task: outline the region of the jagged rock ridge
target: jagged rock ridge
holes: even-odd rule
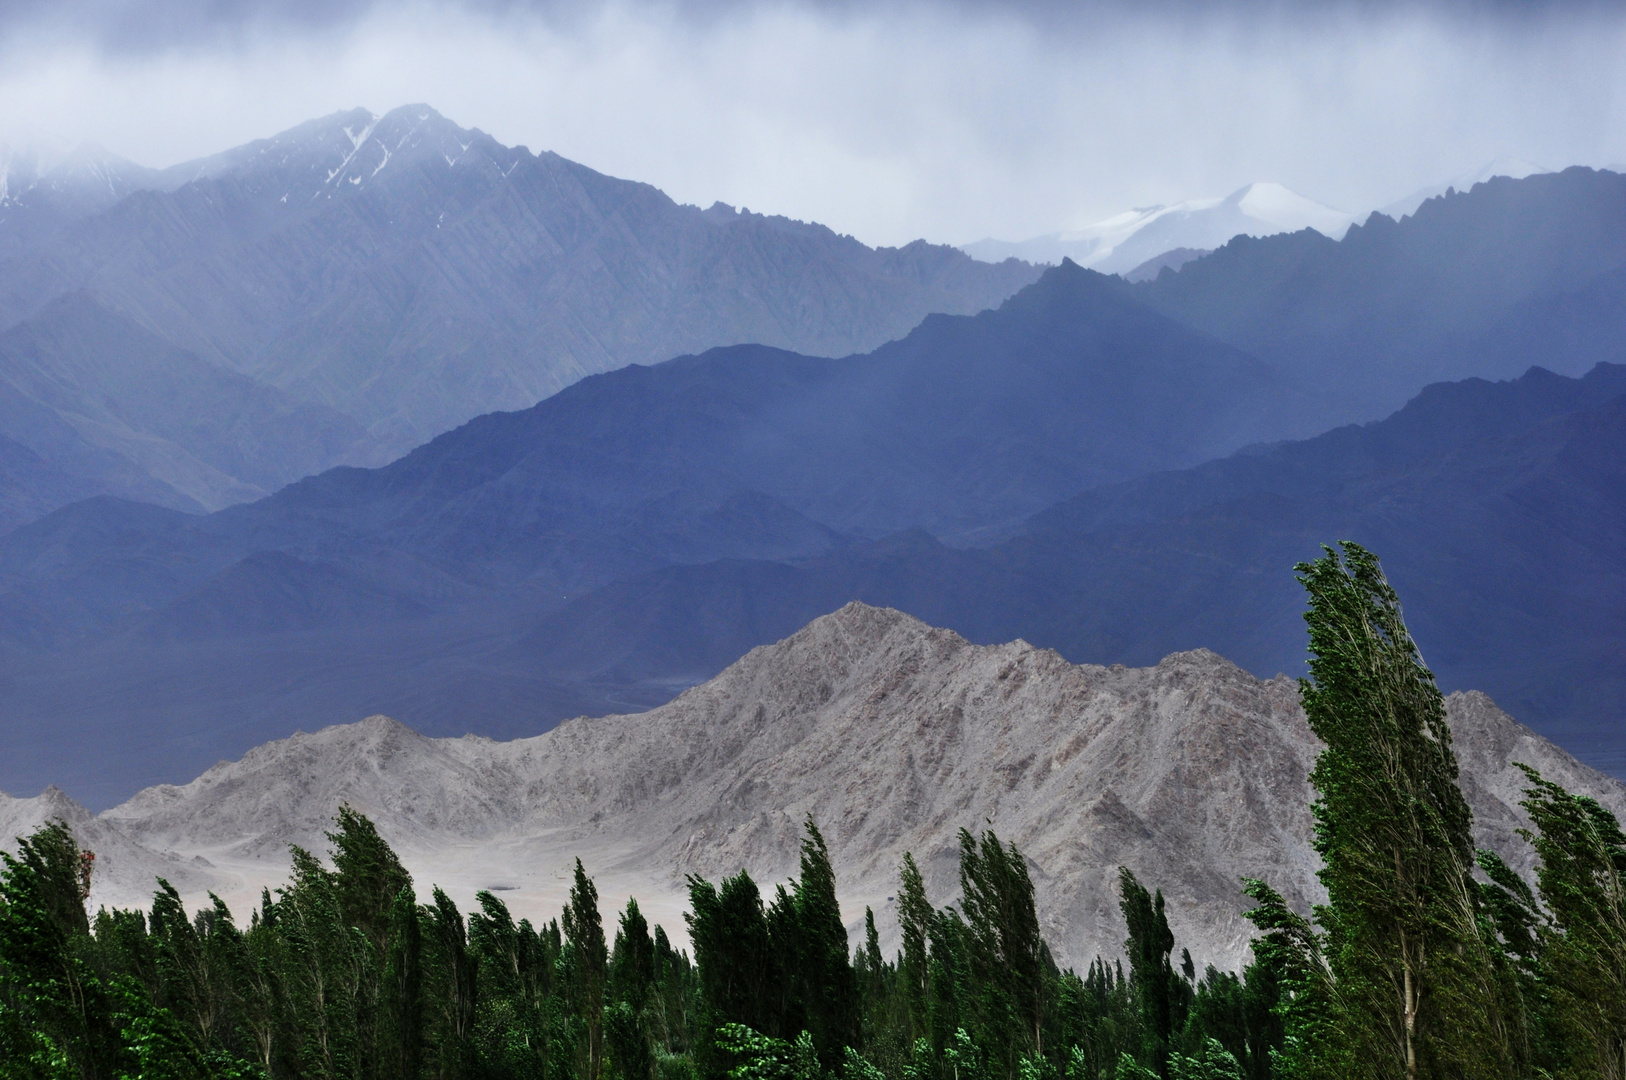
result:
[[[890,937],[897,862],[907,849],[921,861],[935,903],[954,899],[957,830],[990,828],[1020,845],[1033,867],[1046,935],[1064,962],[1082,963],[1122,942],[1114,882],[1120,864],[1166,891],[1175,932],[1199,961],[1236,965],[1250,938],[1237,883],[1243,875],[1267,877],[1301,908],[1316,897],[1306,777],[1318,750],[1289,679],[1259,680],[1207,650],[1174,654],[1152,668],[1078,666],[1020,641],[985,648],[894,611],[852,603],[776,644],[754,650],[715,679],[648,713],[574,720],[531,740],[428,739],[383,716],[269,743],[184,785],[152,788],[93,820],[103,836],[178,860],[207,858],[213,887],[247,899],[282,872],[287,842],[324,849],[322,833],[341,801],[367,812],[406,857],[422,888],[438,880],[464,895],[501,883],[514,907],[547,915],[562,894],[558,876],[578,854],[599,880],[607,901],[634,891],[677,930],[684,874],[724,875],[743,867],[768,882],[794,871],[800,825],[811,814],[828,837],[849,921],[870,904]],[[1517,760],[1626,811],[1626,789],[1521,727],[1480,694],[1454,694],[1448,706],[1480,839],[1528,870],[1532,856],[1513,831],[1519,825]],[[99,895],[132,903],[121,879]]]

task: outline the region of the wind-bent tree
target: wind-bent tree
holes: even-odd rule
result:
[[[898,912],[902,941],[898,970],[903,981],[908,1025],[906,1035],[909,1044],[928,1035],[928,1004],[930,997],[928,946],[933,910],[926,896],[922,877],[911,853],[905,852],[900,870],[900,891],[898,897]]]
[[[981,991],[983,1025],[990,1045],[984,1048],[1000,1060],[1006,1075],[1016,1075],[1018,1059],[1043,1057],[1048,955],[1040,934],[1032,884],[1025,861],[1013,842],[1004,847],[992,831],[985,832],[979,841],[964,829],[960,830],[960,870],[971,974]]]
[[[1537,971],[1550,1000],[1549,1032],[1564,1075],[1612,1080],[1626,1079],[1626,839],[1615,816],[1595,800],[1571,793],[1543,778],[1533,769],[1521,766],[1531,781],[1523,805],[1537,829],[1527,834],[1542,860],[1536,876],[1540,893],[1550,915],[1550,923],[1537,929],[1539,944]],[[1500,883],[1528,909],[1528,893],[1518,895],[1518,880]],[[1516,919],[1516,928],[1534,919]]]
[[[1301,681],[1301,695],[1310,726],[1327,745],[1313,772],[1315,841],[1330,902],[1316,914],[1326,933],[1326,959],[1337,988],[1337,1031],[1354,1053],[1345,1060],[1370,1077],[1506,1077],[1514,1059],[1489,951],[1481,932],[1469,809],[1457,784],[1458,771],[1442,697],[1403,622],[1400,606],[1373,553],[1347,541],[1321,559],[1295,567],[1309,595],[1310,678]]]
[[[810,815],[805,821],[800,864],[800,876],[791,895],[793,948],[785,950],[795,957],[793,985],[808,1029],[820,1058],[828,1068],[841,1063],[843,1047],[858,1045],[860,1033],[860,993],[850,961],[846,928],[842,920],[835,889],[835,878],[824,839]]]
[[[570,953],[574,997],[579,1015],[584,1023],[582,1080],[599,1080],[603,1065],[603,1010],[608,958],[595,884],[586,874],[579,857],[575,862],[573,887],[563,914],[563,929]]]
[[[1128,930],[1125,950],[1130,962],[1130,981],[1140,1009],[1142,1046],[1141,1060],[1160,1073],[1166,1068],[1172,1036],[1183,1023],[1185,1008],[1182,991],[1186,990],[1170,962],[1175,940],[1166,919],[1164,898],[1160,888],[1153,896],[1127,868],[1120,867],[1120,905]]]

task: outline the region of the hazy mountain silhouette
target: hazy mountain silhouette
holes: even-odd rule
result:
[[[541,672],[564,678],[632,681],[708,678],[727,658],[791,632],[814,614],[851,599],[892,606],[990,643],[1018,636],[1077,660],[1142,664],[1203,642],[1258,673],[1303,670],[1302,596],[1289,568],[1333,539],[1352,538],[1378,551],[1407,604],[1407,615],[1428,660],[1447,689],[1483,687],[1579,754],[1616,770],[1626,768],[1626,747],[1615,725],[1626,703],[1626,678],[1617,660],[1626,644],[1626,367],[1601,366],[1580,380],[1535,369],[1515,381],[1436,384],[1386,420],[1092,491],[1034,517],[1024,534],[985,550],[953,550],[919,530],[790,565],[733,561],[663,570],[607,586],[545,617],[522,647]]]
[[[312,121],[281,134],[148,178],[148,185],[0,260],[0,327],[29,318],[58,296],[81,290],[186,351],[352,418],[369,431],[354,460],[380,463],[483,412],[526,407],[586,375],[726,344],[754,342],[829,356],[865,350],[902,335],[930,312],[971,313],[996,304],[1038,275],[1032,266],[980,264],[952,248],[917,244],[876,250],[822,227],[715,206],[706,211],[677,204],[650,185],[610,178],[554,155],[503,146],[479,131],[460,128],[425,106],[409,106],[378,117],[360,109]]]
[[[1276,433],[1299,395],[1264,364],[1157,315],[1134,300],[1124,283],[1066,264],[994,311],[974,316],[933,316],[903,340],[862,356],[825,360],[749,345],[591,377],[523,412],[483,416],[379,470],[340,468],[292,485],[270,498],[199,519],[155,515],[109,500],[71,508],[0,539],[0,592],[28,601],[67,632],[119,623],[136,610],[157,610],[258,551],[282,551],[306,562],[339,565],[393,594],[404,590],[437,607],[514,585],[560,595],[661,566],[730,558],[782,559],[822,554],[857,536],[876,536],[917,524],[942,535],[982,535],[1013,525],[1060,498],[1106,482],[1197,462]],[[63,544],[88,545],[67,561],[55,554]]]
[[[1428,201],[1403,223],[1375,217],[1340,244],[1310,233],[1238,241],[1141,286],[1062,265],[990,313],[930,317],[899,341],[833,360],[752,344],[589,376],[528,410],[480,416],[381,469],[335,468],[256,502],[198,516],[189,502],[130,490],[67,506],[0,539],[0,715],[21,741],[94,716],[115,716],[144,738],[238,750],[295,726],[385,710],[427,732],[533,733],[563,715],[644,708],[850,599],[892,605],[985,642],[1022,637],[1081,661],[1149,663],[1176,649],[1214,647],[1262,675],[1298,668],[1304,643],[1290,565],[1345,536],[1377,549],[1399,585],[1427,656],[1448,688],[1479,687],[1598,765],[1626,771],[1622,743],[1606,731],[1621,712],[1626,498],[1622,368],[1589,363],[1613,355],[1626,255],[1626,177],[1574,169]],[[327,209],[261,234],[268,267],[317,222],[370,244],[397,155],[326,200],[328,143],[288,166]],[[142,204],[175,213],[188,200],[260,206],[234,160],[211,163],[172,196],[137,194],[73,228],[87,231]],[[483,165],[463,174],[437,149],[401,190],[468,177],[479,222],[530,205]],[[814,242],[805,227],[666,204],[675,221]],[[58,468],[63,485],[101,483],[92,467],[67,472],[15,435],[0,445],[0,476],[27,477],[33,459]],[[202,460],[228,460],[216,432],[153,424],[146,432]],[[1349,418],[1416,396],[1387,419],[1306,439],[1316,416]],[[1566,374],[1535,370],[1503,384],[1471,378],[1416,391],[1441,372],[1520,372],[1548,358]],[[578,256],[593,267],[619,225],[589,214]],[[597,192],[573,165],[514,153],[514,177],[557,169]],[[360,296],[390,295],[374,277],[333,272]],[[377,137],[340,131],[337,148],[362,153]],[[44,480],[7,496],[25,514]],[[138,295],[129,267],[104,276]],[[422,253],[428,231],[388,251]],[[85,303],[115,303],[87,285]],[[122,457],[133,478],[157,476]]]
[[[136,190],[169,188],[179,183],[158,170],[141,167],[94,144],[85,144],[56,162],[42,162],[37,151],[0,146],[0,260],[5,260],[56,239],[67,228],[110,207]]]
[[[0,333],[0,434],[29,449],[56,471],[77,478],[52,489],[44,484],[31,510],[48,510],[94,493],[110,493],[200,512],[260,497],[291,481],[331,465],[364,431],[336,410],[295,400],[273,388],[199,359],[98,305],[83,291],[55,299],[33,318]],[[0,510],[0,531],[40,514],[23,512],[9,521]]]
[[[1511,378],[1532,364],[1550,365],[1561,374],[1578,375],[1619,353],[1579,346],[1550,358],[1550,340],[1568,332],[1559,318],[1568,295],[1584,308],[1607,276],[1626,266],[1626,175],[1582,168],[1520,178],[1496,177],[1467,191],[1430,199],[1401,222],[1376,214],[1335,242],[1310,230],[1258,239],[1239,236],[1211,254],[1137,287],[1147,304],[1276,364],[1320,389],[1322,426],[1377,417],[1397,408],[1429,382],[1470,377]],[[1496,341],[1521,344],[1498,349]]]

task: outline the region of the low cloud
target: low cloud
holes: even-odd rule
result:
[[[873,243],[1021,237],[1082,224],[1129,206],[1224,193],[1255,179],[1272,179],[1342,209],[1363,210],[1504,156],[1555,167],[1626,160],[1626,18],[1601,5],[1335,4],[1284,11],[1272,3],[1113,5],[950,3],[532,3],[192,2],[160,5],[72,0],[65,5],[10,5],[0,24],[0,139],[72,142],[89,138],[146,164],[161,165],[214,151],[341,108],[426,101],[460,123],[659,187],[684,202],[726,202],[823,222]]]

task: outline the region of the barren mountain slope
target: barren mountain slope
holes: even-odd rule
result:
[[[279,848],[289,841],[322,848],[321,832],[342,800],[373,816],[425,886],[439,880],[465,893],[500,882],[517,910],[552,915],[561,873],[578,854],[610,898],[635,891],[674,927],[685,873],[719,876],[744,867],[769,882],[793,871],[800,824],[811,813],[829,841],[849,921],[873,904],[885,931],[896,932],[887,900],[904,850],[917,854],[935,903],[954,899],[957,830],[991,828],[1021,846],[1033,869],[1046,933],[1061,960],[1077,964],[1122,942],[1113,878],[1122,864],[1169,895],[1174,932],[1200,963],[1236,964],[1249,939],[1236,882],[1244,875],[1267,877],[1301,908],[1315,896],[1306,778],[1317,750],[1287,678],[1260,681],[1207,650],[1175,654],[1151,669],[1081,667],[1021,642],[983,648],[897,612],[854,603],[743,659],[715,679],[648,713],[571,721],[540,737],[510,742],[425,739],[383,716],[269,744],[182,787],[151,788],[97,820],[150,847],[206,857],[227,872],[280,872]],[[1556,780],[1626,811],[1626,788],[1584,767],[1502,714],[1482,695],[1452,695],[1449,705],[1481,836],[1523,866],[1530,861],[1513,837],[1519,776],[1510,761],[1530,761]]]
[[[162,877],[193,899],[207,890],[228,887],[234,879],[219,873],[202,857],[156,851],[131,839],[119,823],[99,818],[53,785],[34,798],[15,798],[0,792],[0,848],[15,854],[15,838],[29,835],[49,821],[63,821],[71,827],[80,846],[95,852],[91,906],[102,904],[125,906],[150,900],[156,877]]]

